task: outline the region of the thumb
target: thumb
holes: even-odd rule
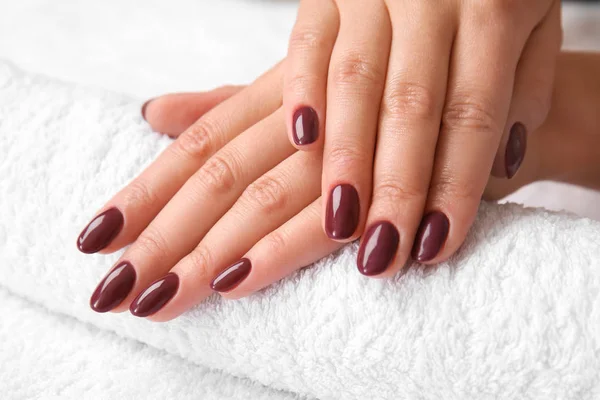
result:
[[[527,156],[523,161],[519,169],[519,174],[515,175],[513,179],[507,179],[503,177],[495,177],[491,175],[488,181],[483,195],[483,199],[491,201],[499,200],[515,192],[521,188],[540,179],[540,156],[543,151],[545,134],[545,124],[530,136],[527,145]]]

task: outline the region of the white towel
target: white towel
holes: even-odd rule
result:
[[[67,399],[80,400],[137,400],[162,399],[185,400],[237,400],[241,399],[264,400],[298,400],[300,396],[270,389],[251,380],[235,378],[220,371],[212,371],[181,358],[129,339],[124,339],[112,333],[78,321],[67,316],[55,314],[40,306],[10,294],[0,287],[0,302],[2,306],[0,316],[0,388],[3,400],[63,400]]]
[[[100,328],[150,345],[180,358],[186,375],[177,385],[197,385],[188,381],[195,371],[216,370],[276,389],[322,399],[547,399],[598,399],[600,388],[600,222],[510,205],[482,205],[478,219],[461,251],[448,262],[427,271],[416,267],[393,280],[372,280],[358,274],[355,265],[356,243],[267,289],[241,301],[225,301],[216,295],[175,321],[160,325],[125,314],[96,314],[88,308],[89,294],[117,256],[88,256],[78,253],[74,245],[78,232],[98,207],[146,165],[169,143],[169,139],[151,132],[139,113],[140,102],[119,95],[69,85],[43,77],[24,74],[5,63],[0,63],[0,258],[2,265],[0,286],[55,313],[67,315],[92,325],[75,329],[70,336]],[[173,357],[145,348],[132,359],[160,381],[162,369],[177,363]],[[81,379],[93,379],[104,363],[102,354],[85,353],[96,362],[78,364]],[[136,387],[150,398],[164,398],[164,393],[146,391],[143,380],[131,379],[123,393],[134,393]],[[41,356],[76,357],[78,353],[53,351],[46,336],[37,350]],[[130,342],[119,344],[118,336],[98,333],[96,340],[115,342],[114,353],[132,348]],[[52,324],[46,320],[41,324],[26,323],[39,337],[45,337]],[[25,304],[16,300],[3,303],[14,309]],[[161,366],[154,368],[143,367],[151,359]],[[46,381],[50,388],[60,376]],[[2,363],[0,369],[11,368],[12,363]]]

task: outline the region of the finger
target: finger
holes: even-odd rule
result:
[[[412,242],[421,219],[428,191],[444,102],[453,34],[456,28],[455,19],[449,17],[451,11],[437,4],[433,7],[427,2],[400,2],[390,1],[388,6],[393,26],[402,28],[393,30],[393,38],[386,83],[380,113],[380,121],[374,168],[373,199],[368,215],[366,232],[362,237],[357,261],[359,270],[363,275],[383,277],[391,276],[401,269],[411,252]],[[408,20],[405,15],[412,15]]]
[[[331,54],[338,31],[339,17],[336,6],[333,0],[302,0],[299,7],[297,20],[290,37],[284,82],[283,100],[290,141],[299,149],[310,150],[321,146],[324,133],[324,127],[326,103],[326,91],[328,68]]]
[[[179,286],[171,301],[163,308],[152,303],[134,300],[130,308],[133,314],[139,316],[154,315],[153,320],[162,321],[174,318],[200,302],[212,293],[210,282],[230,264],[237,260],[264,236],[278,227],[298,213],[318,196],[320,187],[319,177],[321,172],[320,154],[299,152],[295,154],[261,177],[249,186],[231,209],[214,225],[196,248],[173,267],[168,275],[178,277]],[[243,278],[246,269],[242,268],[234,275],[239,279]],[[145,291],[138,299],[149,294]],[[230,282],[235,276],[230,276]]]
[[[207,92],[189,93],[176,93],[164,95],[147,101],[142,107],[142,116],[150,125],[154,131],[176,138],[197,121],[201,117],[216,106],[238,93],[245,87],[241,86],[224,86]]]
[[[594,115],[585,111],[597,107],[597,102],[584,94],[595,96],[600,90],[600,86],[596,86],[596,90],[592,89],[594,83],[589,79],[591,71],[597,72],[600,54],[563,52],[558,55],[551,108],[547,118],[537,130],[529,135],[527,142],[527,155],[518,173],[511,179],[490,177],[484,195],[485,199],[493,201],[502,199],[530,183],[545,180],[561,180],[574,184],[586,186],[585,178],[581,180],[573,180],[577,174],[572,171],[585,171],[585,168],[580,169],[579,165],[594,165],[586,154],[592,155],[586,150],[594,148],[587,137],[575,132],[582,126],[600,126],[600,123],[588,119],[572,121],[582,115]],[[585,177],[593,175],[580,174]],[[582,152],[583,147],[586,151]]]
[[[281,104],[281,72],[278,65],[260,78],[253,84],[211,110],[189,128],[137,177],[109,201],[83,230],[78,238],[77,245],[80,251],[87,253],[103,252],[108,253],[115,251],[135,240],[142,231],[189,178],[195,172],[218,150],[235,137],[276,110]]]
[[[130,263],[136,275],[135,284],[122,292],[117,305],[122,304],[115,309],[116,300],[105,300],[99,292],[99,299],[92,299],[92,309],[102,312],[112,310],[108,306],[100,307],[104,304],[110,304],[115,311],[123,311],[140,291],[146,288],[154,280],[168,271],[182,258],[194,249],[208,231],[236,201],[249,184],[292,154],[295,150],[288,141],[285,132],[282,109],[279,110],[234,139],[207,161],[180,189],[120,258],[119,263],[126,261]]]
[[[462,243],[475,217],[492,165],[507,118],[517,61],[525,43],[528,33],[522,25],[510,20],[511,13],[503,14],[491,6],[476,2],[469,8],[466,15],[461,16],[450,65],[450,72],[445,106],[442,116],[442,125],[438,140],[433,173],[424,216],[417,232],[413,246],[412,256],[419,262],[428,263],[440,262],[455,252]],[[485,4],[499,4],[494,2]]]
[[[265,236],[248,251],[241,260],[250,266],[248,276],[236,286],[228,291],[221,292],[222,296],[229,299],[237,299],[247,296],[280,280],[298,270],[311,264],[341,248],[345,244],[333,241],[326,236],[322,229],[320,212],[322,207],[320,198],[285,223]],[[233,274],[231,269],[225,269],[222,274],[218,275],[211,284],[214,287],[230,280]]]
[[[371,193],[373,157],[379,108],[382,95],[388,60],[391,30],[389,18],[384,4],[377,0],[369,3],[370,7],[362,7],[358,1],[346,1],[340,8],[340,31],[333,51],[329,73],[327,96],[327,112],[322,191],[326,200],[324,206],[324,230],[331,239],[341,241],[349,241],[359,236],[365,221]]]
[[[512,179],[520,168],[525,159],[527,145],[528,133],[535,131],[545,120],[550,108],[557,56],[560,50],[562,33],[560,21],[561,10],[559,2],[555,2],[545,19],[531,34],[522,54],[517,68],[510,110],[503,136],[497,153],[491,175]]]

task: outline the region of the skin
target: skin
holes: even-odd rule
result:
[[[324,197],[322,213],[326,231],[326,201],[335,186],[341,183],[352,185],[358,193],[360,208],[358,225],[353,234],[345,238],[331,237],[342,242],[354,241],[378,221],[389,221],[399,233],[400,243],[390,266],[377,277],[393,277],[406,263],[423,216],[433,211],[443,212],[449,221],[449,232],[445,244],[428,263],[444,262],[463,242],[474,219],[490,173],[506,178],[505,153],[511,127],[518,121],[531,133],[538,128],[547,115],[551,95],[555,61],[561,42],[560,1],[467,0],[419,1],[385,0],[302,0],[291,38],[285,67],[283,100],[288,134],[292,143],[296,110],[305,106],[314,109],[319,121],[318,140],[308,145],[294,145],[300,150],[324,152],[321,193]]]
[[[164,321],[174,318],[212,294],[210,282],[229,265],[244,257],[252,261],[252,272],[236,288],[221,295],[233,299],[246,296],[335,251],[343,244],[330,239],[322,229],[320,187],[323,161],[320,153],[295,151],[285,136],[285,112],[281,105],[283,64],[245,88],[223,88],[207,93],[166,95],[152,101],[146,106],[145,117],[154,129],[178,138],[151,166],[106,204],[103,210],[116,206],[125,214],[125,226],[105,252],[111,252],[132,243],[120,259],[131,262],[137,273],[136,283],[129,295],[114,311],[124,311],[135,297],[155,281],[171,271],[179,275],[180,285],[176,294],[166,306],[149,318],[156,321]],[[544,125],[532,134],[527,156],[517,176],[511,180],[488,177],[484,197],[491,200],[501,198],[527,184],[540,179],[554,179],[600,189],[600,120],[597,109],[600,99],[600,79],[596,72],[600,66],[600,55],[565,53],[559,59],[551,111]]]

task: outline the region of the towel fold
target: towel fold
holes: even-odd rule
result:
[[[96,314],[88,308],[89,294],[118,256],[86,256],[77,252],[74,239],[90,217],[110,196],[129,181],[171,141],[152,132],[139,114],[140,102],[123,96],[63,83],[39,76],[24,74],[6,63],[0,63],[0,259],[2,266],[0,285],[30,302],[90,324],[94,327],[151,345],[170,354],[147,350],[155,358],[179,356],[191,365],[185,373],[193,374],[192,364],[248,379],[271,388],[322,399],[598,399],[600,390],[600,222],[513,205],[482,205],[476,222],[461,250],[448,262],[427,270],[413,265],[404,275],[388,280],[372,280],[359,275],[355,266],[356,244],[350,244],[337,253],[248,298],[230,302],[214,296],[176,320],[161,325],[127,315]],[[118,341],[117,335],[102,335],[102,341]],[[39,324],[39,336],[50,328],[49,323]],[[20,301],[9,301],[9,307],[20,307]]]
[[[159,399],[194,400],[301,400],[300,396],[270,389],[251,380],[235,378],[221,371],[212,371],[183,359],[132,340],[121,338],[115,334],[78,321],[65,315],[57,315],[40,306],[17,297],[0,288],[0,302],[2,309],[0,316],[0,386],[4,400],[53,400],[80,399],[103,400],[140,400]]]

